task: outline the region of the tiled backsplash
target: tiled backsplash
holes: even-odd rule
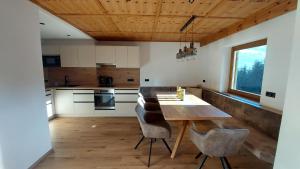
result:
[[[140,69],[128,68],[112,68],[108,67],[100,68],[82,68],[74,67],[72,68],[44,68],[45,85],[48,87],[56,86],[60,86],[64,85],[64,78],[66,75],[69,76],[69,83],[71,84],[85,86],[98,86],[98,81],[97,77],[101,75],[109,76],[113,77],[113,85],[116,86],[138,86],[140,81]],[[128,81],[128,79],[132,79],[134,81]]]

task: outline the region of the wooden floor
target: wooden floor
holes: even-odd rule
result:
[[[53,120],[49,123],[54,150],[51,154],[42,161],[35,169],[146,169],[148,154],[148,142],[145,140],[137,150],[132,149],[140,138],[140,132],[138,123],[136,118],[58,118]],[[157,169],[161,168],[168,169],[196,169],[199,161],[194,159],[198,151],[196,147],[189,140],[187,133],[180,147],[174,160],[170,160],[170,155],[161,141],[157,141],[153,147],[151,164],[150,168]],[[271,169],[272,166],[261,161],[244,149],[236,156],[228,158],[233,169]],[[218,159],[208,159],[204,169],[222,169],[221,164]],[[172,124],[173,135],[171,139],[166,141],[173,146],[177,131],[176,124]],[[206,130],[209,126],[205,123],[201,123],[200,129]]]

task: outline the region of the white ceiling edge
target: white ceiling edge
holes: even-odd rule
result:
[[[43,9],[39,8],[39,19],[40,23],[45,23],[45,25],[40,25],[41,34],[41,38],[44,39],[93,39],[93,38],[76,28],[63,20],[55,16],[47,11]],[[71,35],[72,36],[67,36],[67,35]]]

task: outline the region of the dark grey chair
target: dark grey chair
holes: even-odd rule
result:
[[[197,147],[200,151],[200,152],[196,157],[196,158],[200,157],[203,153],[203,156],[201,160],[200,159],[199,169],[201,169],[204,165],[208,157],[216,157],[220,158],[222,165],[223,169],[231,169],[231,167],[226,157],[231,156],[237,153],[240,149],[249,134],[249,130],[247,129],[222,129],[218,128],[209,130],[207,133],[203,133],[198,131],[194,128],[190,128],[190,137],[192,141]]]
[[[138,98],[138,103],[136,107],[137,118],[139,122],[141,130],[143,135],[142,137],[134,148],[137,149],[138,147],[144,139],[144,138],[148,138],[150,142],[149,152],[148,163],[148,167],[150,167],[152,145],[156,140],[157,139],[161,139],[166,147],[171,154],[172,152],[170,148],[165,140],[166,139],[171,137],[171,128],[169,124],[165,121],[160,110],[153,111],[155,110],[148,111],[144,109],[144,102],[142,97]]]

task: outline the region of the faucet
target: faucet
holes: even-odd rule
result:
[[[69,84],[68,85],[69,81],[69,77],[70,76],[66,75],[64,77],[64,86],[68,86]]]

